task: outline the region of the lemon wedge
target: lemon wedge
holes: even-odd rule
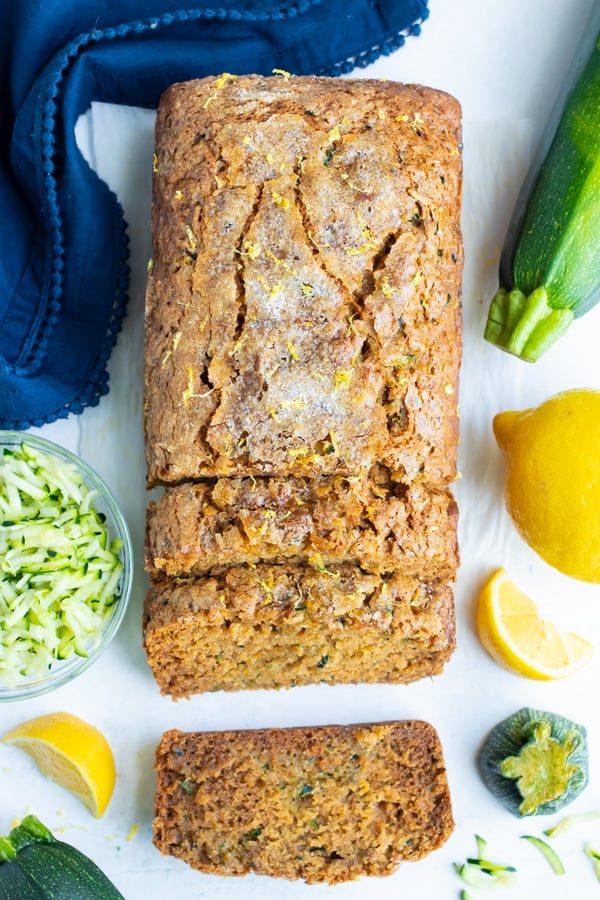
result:
[[[34,759],[42,773],[68,790],[82,801],[96,817],[103,816],[113,792],[116,776],[114,758],[111,748],[103,734],[96,728],[74,715],[62,711],[40,716],[23,722],[3,736],[2,740],[5,744],[17,747],[25,751]]]
[[[570,676],[588,663],[594,651],[593,646],[577,634],[560,630],[553,622],[541,615],[536,604],[513,583],[504,569],[498,569],[484,587],[479,597],[477,609],[477,629],[480,641],[492,658],[506,669],[524,677],[540,680],[553,680]]]

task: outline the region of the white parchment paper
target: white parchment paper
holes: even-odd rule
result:
[[[117,193],[125,209],[132,245],[132,295],[127,320],[110,364],[110,392],[97,408],[40,430],[42,434],[80,453],[108,482],[126,514],[136,549],[137,578],[128,617],[113,645],[84,676],[53,694],[0,708],[0,730],[4,731],[28,717],[64,708],[100,726],[113,746],[119,772],[115,793],[106,815],[97,821],[65,791],[44,779],[26,755],[0,745],[0,833],[31,811],[61,836],[92,856],[130,900],[208,898],[233,900],[394,898],[457,899],[462,885],[451,864],[475,853],[474,833],[487,838],[491,858],[519,868],[518,884],[501,895],[510,898],[600,897],[600,887],[581,845],[588,840],[600,850],[600,824],[591,823],[570,832],[554,844],[567,866],[567,875],[558,878],[537,851],[519,837],[525,833],[539,834],[560,816],[519,821],[504,810],[483,786],[475,765],[478,748],[491,727],[524,704],[557,712],[588,726],[591,760],[589,786],[568,812],[600,811],[600,717],[597,711],[600,653],[583,672],[563,682],[537,683],[508,674],[488,658],[474,634],[474,606],[479,588],[495,567],[505,566],[547,613],[600,646],[600,587],[578,583],[550,569],[521,542],[504,510],[502,461],[491,432],[491,417],[502,409],[528,407],[565,388],[600,387],[600,307],[577,322],[556,347],[534,366],[523,363],[484,343],[482,336],[489,301],[497,285],[497,264],[506,226],[531,154],[592,4],[592,0],[430,0],[431,17],[419,38],[362,72],[363,76],[422,82],[454,93],[464,106],[464,357],[460,393],[461,424],[460,479],[455,486],[460,509],[461,566],[456,586],[458,648],[442,676],[407,686],[317,686],[278,692],[211,694],[176,703],[159,695],[142,652],[141,608],[147,581],[143,572],[143,528],[146,499],[142,428],[143,293],[150,248],[149,224],[153,113],[98,105],[78,123],[78,140],[90,163]],[[161,857],[151,844],[154,748],[166,728],[217,729],[381,720],[406,717],[425,718],[438,729],[444,747],[456,823],[456,831],[444,847],[421,862],[403,865],[395,875],[332,887],[280,882],[265,878],[226,879],[199,875],[177,861]]]

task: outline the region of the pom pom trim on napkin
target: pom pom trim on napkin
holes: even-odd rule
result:
[[[206,60],[206,38],[198,36],[198,28],[247,32],[255,22],[270,30],[270,47],[255,42],[239,70],[260,71],[283,64],[296,74],[342,75],[401,48],[408,34],[417,35],[428,14],[427,0],[377,0],[344,0],[344,16],[350,26],[340,39],[318,46],[309,37],[320,32],[331,37],[324,15],[341,15],[332,8],[338,3],[304,0],[268,8],[245,0],[252,8],[173,10],[153,16],[80,33],[54,55],[33,84],[15,118],[12,142],[13,175],[29,198],[29,212],[44,223],[34,222],[35,233],[18,285],[10,284],[10,275],[0,271],[0,283],[8,305],[0,320],[6,338],[0,342],[0,427],[22,429],[47,423],[97,404],[108,389],[107,364],[126,312],[129,277],[127,227],[116,197],[85,164],[74,141],[75,119],[96,99],[154,107],[170,82],[233,69],[225,44],[218,59]],[[96,281],[77,256],[87,252],[89,236],[79,234],[77,188],[81,188],[81,200],[93,193],[98,217],[98,241],[109,257],[107,269]],[[119,44],[141,46],[158,38],[173,39],[173,49],[162,54],[163,71],[140,74],[132,63],[134,83],[129,97],[128,64],[117,58]],[[114,96],[89,77],[90,67],[116,74]],[[202,61],[189,59],[197,39],[205,51]],[[98,266],[98,255],[91,252],[85,266]],[[116,47],[115,59],[107,59],[106,47]],[[91,290],[97,286],[101,296],[93,303]],[[86,74],[93,85],[85,90]],[[370,21],[375,7],[379,16]],[[7,345],[14,356],[8,359]]]

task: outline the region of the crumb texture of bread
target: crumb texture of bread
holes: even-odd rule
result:
[[[383,81],[245,76],[225,79],[207,78],[170,87],[158,109],[153,202],[153,262],[147,289],[145,425],[149,484],[168,483],[213,476],[358,474],[380,462],[407,480],[440,483],[453,478],[456,470],[457,384],[460,349],[462,246],[459,222],[461,176],[460,107],[454,98],[435,90]]]
[[[251,872],[274,877],[335,884],[366,876],[390,875],[402,861],[417,860],[441,846],[452,832],[454,826],[444,761],[438,736],[432,726],[419,720],[370,724],[221,732],[189,733],[173,730],[164,733],[156,752],[157,777],[153,842],[163,854],[172,855],[204,873],[239,876]]]
[[[364,574],[357,566],[343,565],[332,571],[320,571],[310,566],[261,564],[254,567],[228,567],[219,574],[191,579],[171,579],[154,584],[146,596],[144,612],[144,647],[161,693],[180,698],[204,691],[291,687],[311,683],[404,683],[440,673],[455,647],[455,621],[452,591],[447,584],[431,586],[397,573],[386,576]]]

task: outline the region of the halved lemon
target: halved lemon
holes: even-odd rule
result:
[[[479,597],[477,609],[477,631],[482,644],[493,659],[505,668],[524,677],[540,680],[553,680],[569,676],[588,663],[594,651],[593,646],[576,633],[562,631],[550,620],[542,616],[536,604],[513,583],[504,569],[498,569],[484,587]]]
[[[24,750],[34,759],[42,773],[73,793],[98,817],[102,816],[107,807],[113,792],[116,775],[113,753],[105,737],[96,727],[69,713],[58,712],[40,716],[23,722],[2,737],[4,743]]]

